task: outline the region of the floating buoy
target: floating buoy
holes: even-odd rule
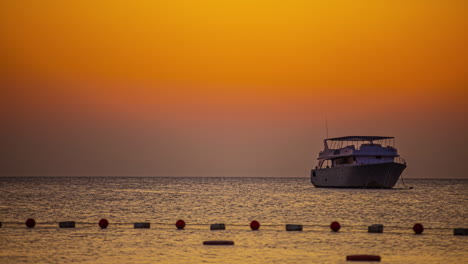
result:
[[[134,223],[134,228],[150,228],[150,223]]]
[[[204,240],[203,245],[234,245],[234,241],[227,241],[223,240],[220,240],[216,241],[205,241]]]
[[[25,225],[29,228],[34,228],[34,227],[36,224],[35,220],[31,218],[30,218],[25,221]]]
[[[75,228],[75,222],[73,221],[67,221],[63,222],[59,222],[59,228]]]
[[[455,228],[454,231],[454,235],[462,235],[460,236],[468,235],[468,229],[464,228]]]
[[[348,255],[347,257],[346,255],[346,260],[349,261],[381,261],[381,257],[377,255]]]
[[[250,228],[253,230],[259,230],[260,224],[258,221],[254,220],[250,223]]]
[[[383,233],[383,225],[381,224],[372,224],[374,225],[368,226],[368,232],[371,233]]]
[[[286,231],[301,231],[303,230],[303,226],[301,225],[291,224],[287,224],[286,227]]]
[[[422,234],[424,230],[424,228],[422,224],[418,223],[416,223],[413,227],[413,229],[416,235],[417,234]]]
[[[184,229],[184,228],[186,224],[185,225],[185,221],[182,220],[178,220],[175,225],[176,225],[177,229],[181,230]]]
[[[211,230],[225,230],[225,224],[219,223],[221,224],[211,224],[210,229]]]
[[[335,232],[338,232],[341,226],[342,225],[338,224],[340,223],[335,221],[331,223],[330,226],[331,230]]]
[[[107,228],[109,224],[108,220],[103,218],[103,219],[100,220],[98,224],[99,224],[99,226],[103,229]]]

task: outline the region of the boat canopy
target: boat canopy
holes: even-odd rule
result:
[[[381,140],[388,139],[392,139],[395,137],[377,136],[344,136],[346,137],[341,137],[331,138],[325,139],[328,141],[368,141]]]

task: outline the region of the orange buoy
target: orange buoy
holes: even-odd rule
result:
[[[98,224],[99,224],[99,226],[103,229],[107,228],[109,224],[108,220],[103,218],[103,219],[100,220]]]
[[[184,220],[178,220],[175,225],[176,225],[177,229],[181,230],[184,229],[185,225],[186,225]]]
[[[338,224],[340,223],[335,221],[331,223],[330,226],[331,230],[335,232],[338,232],[341,226],[342,225]]]
[[[346,255],[346,260],[349,261],[381,261],[381,257],[377,255],[348,255],[347,257]]]
[[[36,224],[35,220],[31,218],[30,218],[26,220],[25,225],[29,228],[34,228]]]
[[[418,223],[416,223],[413,227],[413,229],[416,235],[417,234],[422,234],[424,230],[424,228],[422,224]]]
[[[254,220],[250,223],[250,226],[253,231],[254,230],[259,230],[260,224],[258,221]]]

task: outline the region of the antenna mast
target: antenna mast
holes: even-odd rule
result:
[[[328,127],[328,119],[326,114],[325,119],[326,133],[326,138],[328,139],[329,138]]]

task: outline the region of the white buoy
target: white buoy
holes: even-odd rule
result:
[[[59,222],[59,228],[75,228],[75,221],[65,221],[63,222]]]
[[[211,224],[210,226],[210,230],[225,230],[225,224],[221,223],[217,223],[219,224]]]
[[[301,231],[303,230],[303,226],[301,225],[291,224],[287,224],[286,227],[286,231]]]
[[[150,228],[150,223],[134,223],[134,228]]]
[[[468,229],[464,228],[455,228],[454,231],[454,235],[462,235],[460,236],[468,235]]]
[[[371,233],[383,233],[383,225],[381,224],[372,224],[374,225],[368,226],[368,232]]]

